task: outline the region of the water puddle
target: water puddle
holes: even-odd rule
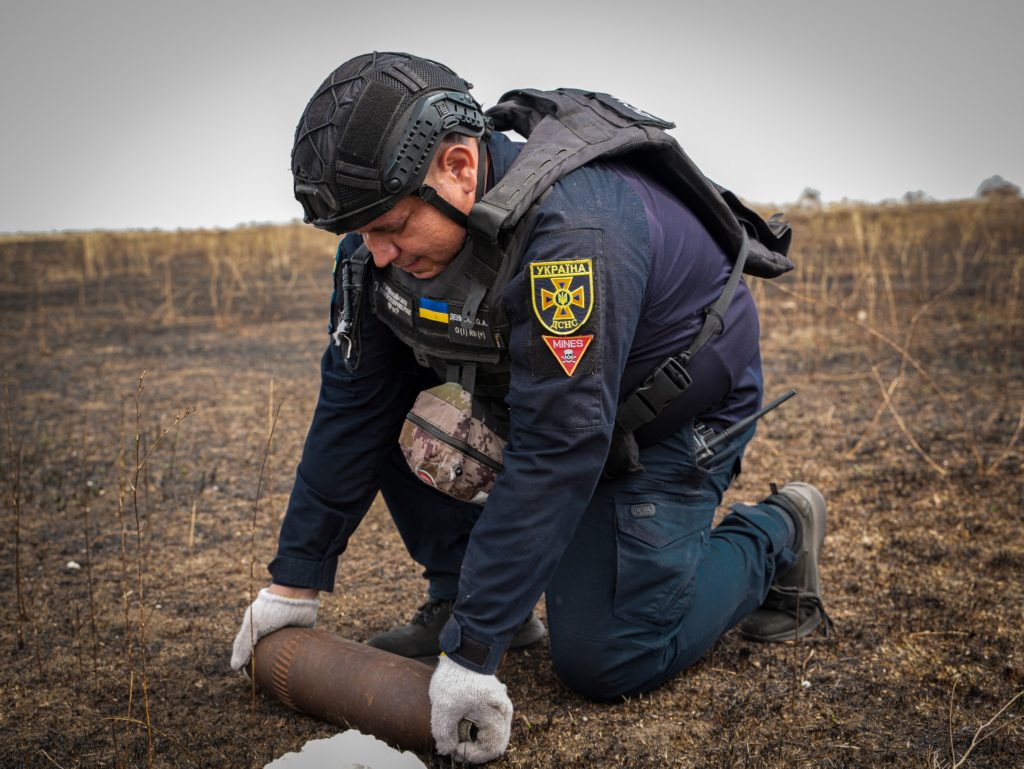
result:
[[[298,753],[290,752],[266,765],[263,769],[427,769],[421,760],[412,753],[399,751],[370,735],[365,735],[356,730],[348,730],[329,738],[312,740],[306,743]]]

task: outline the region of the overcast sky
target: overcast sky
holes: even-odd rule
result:
[[[487,107],[509,88],[569,86],[606,91],[677,124],[674,135],[707,175],[753,202],[792,202],[806,186],[818,188],[824,199],[882,200],[920,189],[939,199],[972,197],[981,180],[996,173],[1024,186],[1024,96],[1024,4],[1015,0],[774,0],[705,0],[572,0],[516,3],[311,0],[296,3],[139,0],[6,0],[0,10],[0,77],[3,118],[0,125],[0,230],[228,226],[251,221],[286,221],[301,214],[291,195],[289,160],[294,126],[312,92],[329,72],[349,57],[371,50],[403,50],[443,61],[476,85],[474,95]]]

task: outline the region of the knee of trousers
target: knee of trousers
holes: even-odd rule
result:
[[[553,668],[562,682],[579,694],[598,701],[613,701],[652,690],[664,682],[672,673],[667,668],[671,656],[666,650],[620,640],[583,638],[572,634],[560,634],[553,628],[550,634],[551,654]]]

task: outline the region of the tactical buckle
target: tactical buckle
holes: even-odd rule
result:
[[[692,379],[685,367],[688,359],[683,355],[668,358],[657,367],[649,378],[650,381],[660,374],[664,374],[679,391],[680,393],[689,388],[692,383]]]
[[[659,415],[666,405],[674,400],[692,384],[692,379],[685,367],[685,358],[681,356],[668,357],[654,369],[641,386],[636,389],[633,393],[651,413],[650,420]]]
[[[685,367],[689,357],[684,354],[667,358],[654,368],[648,377],[626,398],[619,405],[615,422],[626,432],[632,432],[657,417],[667,405],[673,401],[692,385],[692,379]]]

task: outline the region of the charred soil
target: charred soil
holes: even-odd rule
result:
[[[651,694],[614,705],[590,702],[569,691],[554,675],[543,644],[507,656],[499,672],[516,706],[510,750],[494,767],[1024,767],[1024,668],[1024,202],[841,208],[793,215],[797,271],[775,282],[753,281],[761,312],[767,396],[795,386],[800,395],[764,420],[725,503],[760,499],[773,481],[806,480],[822,488],[831,508],[821,576],[835,632],[777,645],[756,644],[730,632],[694,667]],[[319,387],[318,361],[325,345],[333,242],[295,226],[187,233],[90,233],[0,240],[0,335],[4,369],[0,487],[3,491],[0,767],[258,767],[338,728],[289,711],[228,668],[231,644],[244,608],[262,585]],[[323,598],[319,625],[358,641],[409,617],[423,599],[424,585],[378,499],[343,556],[335,591]],[[451,763],[425,754],[428,767]]]

